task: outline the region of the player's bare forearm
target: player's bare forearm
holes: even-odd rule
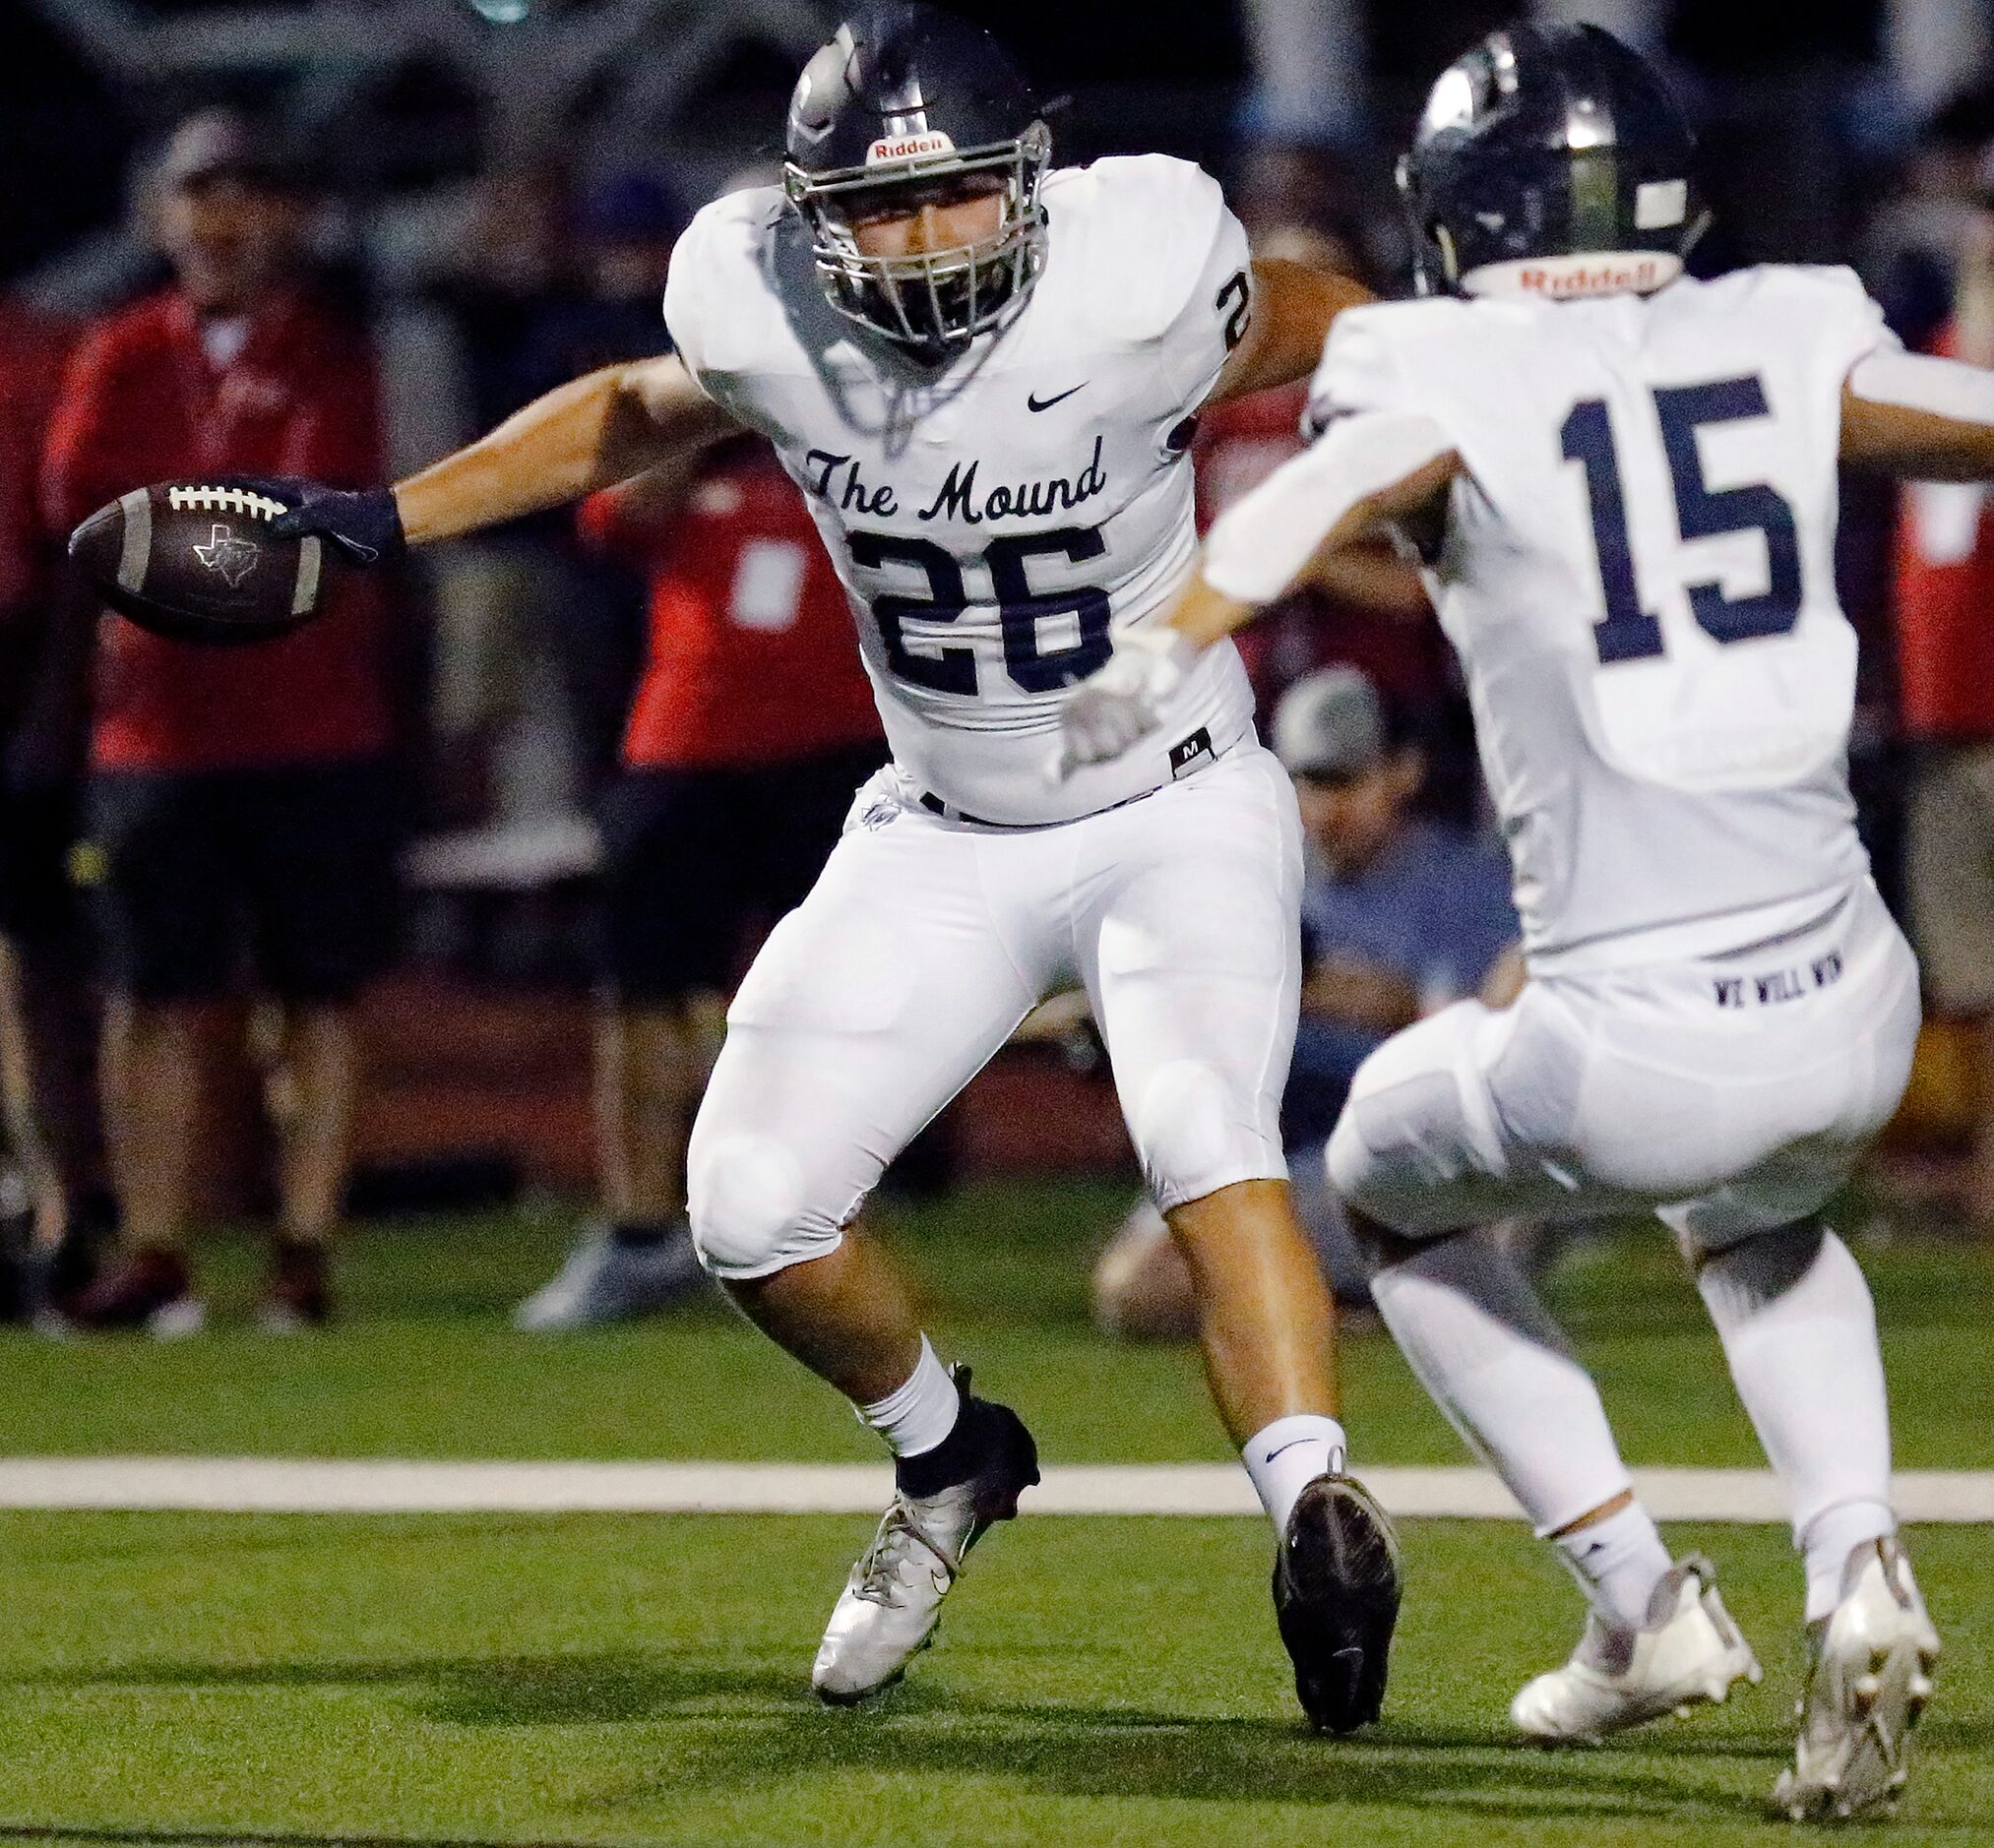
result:
[[[1162,620],[1198,647],[1206,647],[1249,623],[1259,612],[1260,605],[1227,596],[1208,584],[1201,569],[1178,594]]]
[[[1866,400],[1849,394],[1844,399],[1840,460],[1849,466],[1915,479],[1955,481],[1994,480],[1994,426],[1964,423],[1927,411]]]
[[[1352,278],[1284,259],[1260,259],[1253,264],[1253,312],[1244,338],[1229,359],[1207,401],[1214,404],[1307,379],[1320,361],[1331,325],[1343,308],[1373,301],[1373,293]]]
[[[1369,536],[1320,550],[1297,580],[1297,585],[1315,589],[1335,601],[1398,623],[1420,623],[1432,617],[1432,607],[1417,569],[1386,538]]]
[[[1424,418],[1388,421],[1378,418],[1338,427],[1311,451],[1290,461],[1225,513],[1208,540],[1199,570],[1164,619],[1196,646],[1206,646],[1243,625],[1264,607],[1321,569],[1323,556],[1368,541],[1382,529],[1431,507],[1464,465],[1459,456]],[[1349,451],[1356,452],[1378,485],[1359,491],[1360,475],[1342,465]],[[1397,470],[1407,460],[1415,463],[1401,475]]]
[[[1230,595],[1211,585],[1202,566],[1163,619],[1199,647],[1208,646],[1251,622],[1263,608],[1296,585],[1327,576],[1330,561],[1338,555],[1371,540],[1392,517],[1382,497],[1368,497],[1349,509],[1322,539],[1314,553],[1277,592],[1252,600]]]
[[[701,474],[702,459],[696,452],[678,455],[615,485],[608,493],[614,526],[624,532],[661,529],[678,518]]]
[[[482,439],[398,484],[394,494],[408,544],[444,540],[559,505],[675,461],[723,436],[735,427],[724,411],[707,400],[675,358],[607,367],[555,390],[522,409]]]
[[[1850,466],[1915,479],[1954,481],[1994,480],[1994,371],[1949,359],[1893,352],[1871,355],[1854,368],[1843,391],[1839,459]]]

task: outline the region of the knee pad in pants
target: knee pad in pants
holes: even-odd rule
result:
[[[840,1221],[810,1207],[803,1172],[794,1152],[781,1139],[756,1131],[730,1133],[708,1146],[696,1146],[689,1164],[688,1211],[696,1251],[705,1269],[721,1280],[745,1280],[763,1276],[835,1251],[842,1239]]]

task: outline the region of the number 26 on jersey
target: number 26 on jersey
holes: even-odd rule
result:
[[[1099,529],[1075,526],[1046,532],[1009,535],[991,541],[982,553],[966,562],[927,538],[854,531],[846,536],[851,558],[859,567],[876,572],[893,563],[926,577],[929,595],[922,597],[894,593],[874,597],[871,606],[892,671],[903,680],[941,693],[974,698],[979,692],[977,657],[972,647],[944,646],[932,652],[910,650],[904,630],[908,621],[948,626],[972,606],[965,563],[986,571],[1000,620],[1004,665],[1011,680],[1028,695],[1049,693],[1092,675],[1110,656],[1110,598],[1105,590],[1092,585],[1035,592],[1028,568],[1034,559],[1071,567],[1104,557],[1107,547]],[[1063,616],[1078,636],[1068,647],[1048,647],[1040,624]]]

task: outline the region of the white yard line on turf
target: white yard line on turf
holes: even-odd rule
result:
[[[544,1512],[871,1512],[885,1505],[891,1473],[882,1465],[684,1462],[467,1461],[134,1456],[0,1458],[0,1509],[335,1513]],[[1028,1513],[1228,1515],[1259,1511],[1244,1473],[1229,1464],[1048,1466],[1043,1484],[1025,1499]],[[1777,1484],[1763,1470],[1665,1467],[1636,1472],[1639,1489],[1662,1519],[1777,1523],[1785,1517]],[[1363,1470],[1363,1479],[1395,1514],[1517,1519],[1518,1511],[1500,1483],[1482,1469],[1377,1466]],[[1896,1478],[1896,1501],[1904,1518],[1918,1522],[1994,1523],[1994,1471],[1913,1472]]]

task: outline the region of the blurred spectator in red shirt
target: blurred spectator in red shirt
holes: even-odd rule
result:
[[[857,788],[885,759],[879,720],[857,653],[847,601],[798,492],[760,439],[741,439],[715,453],[690,489],[655,477],[593,497],[581,512],[585,535],[642,565],[649,580],[650,650],[623,738],[623,770],[601,806],[605,856],[597,1056],[598,1140],[605,1213],[554,1279],[519,1308],[517,1325],[543,1331],[589,1325],[652,1312],[703,1285],[685,1220],[685,1137],[721,1030],[722,998],[739,972],[750,933],[794,908],[821,871]]]
[[[1963,1207],[1984,1232],[1994,1234],[1994,509],[1979,485],[1919,483],[1905,489],[1900,529],[1897,582],[1900,679],[1904,731],[1918,749],[1908,812],[1907,875],[1913,922],[1928,995],[1935,1013],[1968,1023],[1976,1041],[1978,1089],[1975,1145],[1960,1189]],[[1939,336],[1937,350],[1982,366],[1994,365],[1994,191],[1962,231],[1954,318]]]
[[[69,864],[79,825],[90,627],[88,615],[52,563],[56,554],[40,520],[37,496],[42,444],[71,333],[16,302],[0,299],[0,1091],[4,1091],[9,1144],[23,1175],[32,1217],[32,1238],[12,1295],[18,1307],[31,1310],[45,1293],[67,1293],[87,1284],[92,1249],[112,1221],[94,1079],[95,996]]]
[[[39,514],[37,490],[41,448],[71,332],[14,299],[0,297],[0,613],[18,617],[45,587],[49,547]]]
[[[393,913],[394,806],[379,593],[357,580],[338,585],[327,616],[286,639],[226,650],[196,648],[106,616],[100,635],[90,800],[109,1005],[102,1061],[128,1258],[73,1306],[83,1323],[184,1332],[202,1320],[182,1251],[198,1086],[197,1048],[210,1036],[246,956],[260,988],[282,1008],[284,1030],[266,1086],[280,1140],[281,1214],[263,1310],[267,1324],[286,1328],[324,1321],[329,1309],[325,1252],[343,1189],[354,1079],[353,1000],[387,955]],[[309,199],[262,133],[238,117],[219,112],[191,118],[171,138],[152,184],[156,234],[176,282],[89,330],[66,376],[45,461],[45,513],[59,530],[138,484],[226,470],[306,475],[359,486],[382,473],[375,374],[365,336],[308,294],[300,262]]]
[[[661,354],[670,348],[661,304],[671,252],[689,215],[681,198],[659,175],[640,169],[612,173],[585,190],[576,202],[572,251],[577,292],[550,303],[515,361],[533,398],[602,366]],[[549,635],[566,691],[584,790],[592,803],[617,772],[620,739],[630,689],[643,658],[645,622],[639,582],[627,568],[603,556],[584,531],[578,548],[574,523],[549,515],[550,533],[561,542],[557,575],[538,596],[541,629]]]

